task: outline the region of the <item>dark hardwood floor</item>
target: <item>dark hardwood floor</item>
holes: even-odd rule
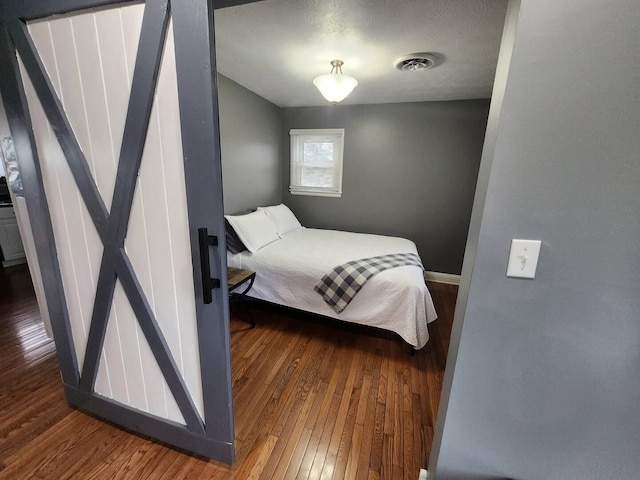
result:
[[[0,478],[15,479],[140,479],[147,478],[186,479],[286,479],[417,479],[419,469],[427,467],[458,287],[442,284],[428,283],[440,318],[429,326],[431,338],[427,346],[411,356],[406,345],[395,335],[322,320],[268,306],[252,306],[258,325],[252,331],[241,309],[233,312],[231,327],[237,462],[229,466],[189,455],[92,418],[66,406],[53,344],[44,333],[27,268],[13,267],[0,272]]]

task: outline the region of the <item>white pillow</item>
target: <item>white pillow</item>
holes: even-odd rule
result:
[[[250,252],[254,253],[263,247],[279,239],[279,235],[273,222],[267,216],[263,210],[258,210],[249,214],[237,216],[225,215],[225,217],[234,229],[238,236]]]
[[[293,213],[286,205],[281,204],[276,206],[260,207],[257,209],[264,211],[274,224],[279,235],[281,238],[284,234],[303,228]]]

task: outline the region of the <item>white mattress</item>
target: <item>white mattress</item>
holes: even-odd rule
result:
[[[437,318],[433,302],[424,282],[422,268],[415,266],[404,266],[390,269],[377,274],[368,281],[342,313],[337,314],[314,289],[317,282],[334,267],[346,262],[373,256],[395,253],[417,253],[416,245],[412,241],[402,238],[328,230],[301,228],[266,246],[253,254],[247,251],[235,255],[227,252],[228,266],[253,270],[257,272],[253,288],[248,294],[252,297],[341,320],[381,328],[395,332],[417,349],[422,348],[429,339],[427,324]]]

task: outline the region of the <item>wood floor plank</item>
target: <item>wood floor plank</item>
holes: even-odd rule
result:
[[[254,465],[252,465],[249,473],[246,480],[257,480],[260,476],[264,468],[268,461],[272,451],[278,439],[278,437],[271,435],[269,435],[263,447],[260,452]]]
[[[336,480],[340,480],[344,478],[345,472],[346,470],[354,436],[356,414],[357,412],[357,407],[361,393],[361,388],[354,388],[349,405],[347,415],[342,430],[341,438],[337,453],[333,476],[332,478]]]
[[[394,398],[392,430],[388,435],[392,440],[392,461],[394,466],[402,466],[403,438],[402,432],[403,430],[403,420],[402,397],[402,390],[401,379],[396,373],[395,378],[393,393]]]
[[[315,391],[311,390],[304,400],[304,402],[293,427],[289,433],[287,429],[283,429],[283,434],[278,438],[284,442],[284,448],[279,456],[280,460],[275,465],[273,472],[269,470],[265,469],[263,475],[265,479],[278,478],[284,478],[287,471],[297,445],[304,429],[304,425],[315,399]]]
[[[383,437],[383,451],[381,461],[381,466],[380,477],[384,479],[393,479],[393,473],[394,475],[393,466],[393,437],[389,435],[385,434]]]
[[[362,439],[363,448],[360,449],[358,456],[357,479],[366,479],[368,475],[372,453],[374,450],[374,433],[376,429],[376,417],[375,417],[377,402],[377,391],[370,387],[366,407],[366,412],[361,424],[363,428]],[[374,370],[372,379],[377,378]],[[379,432],[381,427],[379,422],[377,426]],[[356,420],[356,425],[360,424]]]
[[[278,463],[274,470],[273,464],[263,472],[263,478],[280,478],[284,473],[289,462],[286,458],[291,456],[296,443],[310,415],[311,410],[316,406],[315,398],[318,391],[323,392],[323,388],[316,389],[319,367],[326,368],[330,359],[321,352],[313,350],[306,356],[305,369],[309,372],[305,377],[300,379],[300,384],[295,394],[289,396],[289,400],[283,404],[285,410],[290,413],[286,415],[278,415],[279,420],[287,418],[287,423],[276,422],[270,433],[279,436],[281,440],[273,450],[273,460]],[[295,443],[291,443],[292,438]]]
[[[206,478],[216,480],[259,478],[314,479],[378,479],[417,478],[417,469],[426,467],[430,451],[457,291],[456,286],[428,283],[440,318],[429,326],[430,342],[413,356],[395,334],[314,317],[259,303],[250,306],[257,321],[256,329],[250,329],[243,311],[232,310],[231,339],[236,437],[236,463],[229,465],[189,455],[168,446],[128,432],[69,408],[65,401],[53,342],[46,338],[26,266],[0,270],[0,472],[0,479],[49,479],[80,478],[89,480]]]
[[[332,433],[328,450],[331,453],[337,455],[345,423],[345,421],[349,411],[349,407],[351,403],[353,390],[360,359],[359,351],[358,350],[354,356],[353,356],[349,370],[349,374],[347,378],[336,419],[336,426]]]
[[[312,430],[305,428],[303,428],[302,432],[296,444],[295,450],[291,456],[291,460],[283,477],[286,480],[292,480],[296,478],[301,466],[304,454],[311,438]]]
[[[92,468],[84,473],[86,480],[98,480],[106,478],[112,478],[115,474],[127,460],[128,457],[135,449],[134,445],[139,444],[140,439],[123,431],[123,438],[114,447],[110,453],[105,456],[101,455],[101,461]]]
[[[377,401],[373,421],[374,426],[372,442],[371,441],[370,462],[370,468],[371,470],[380,474],[382,465],[385,422],[386,404]]]
[[[322,429],[319,433],[321,434],[308,478],[321,478],[322,474],[327,475],[329,471],[333,471],[335,459],[329,451],[329,447],[338,416],[340,406],[344,393],[347,378],[348,368],[339,369],[340,374],[336,388],[335,393],[332,397],[327,416]],[[342,364],[346,363],[343,359]],[[342,349],[341,353],[345,354]]]
[[[419,470],[414,463],[416,459],[413,433],[414,425],[412,420],[413,410],[413,401],[411,391],[411,379],[410,364],[404,363],[403,367],[402,378],[402,444],[403,451],[402,460],[402,464],[404,471],[404,476],[405,480],[415,480],[417,474]],[[401,432],[394,432],[397,435]]]
[[[335,398],[335,394],[339,379],[342,373],[342,369],[338,368],[334,368],[323,398],[323,401],[315,421],[311,422],[312,418],[308,418],[307,427],[312,429],[312,435],[304,455],[299,472],[296,478],[301,479],[309,478],[313,465],[315,461],[318,448],[324,429],[331,405]]]
[[[357,471],[359,466],[358,460],[360,451],[362,447],[362,437],[364,426],[360,424],[355,424],[353,432],[353,437],[345,471],[343,478],[348,479],[355,479],[357,475]]]

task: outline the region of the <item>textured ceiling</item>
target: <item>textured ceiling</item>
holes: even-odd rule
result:
[[[506,9],[507,0],[265,0],[259,2],[215,10],[217,65],[219,72],[279,106],[307,106],[328,104],[312,84],[314,77],[331,71],[330,60],[335,58],[344,60],[343,72],[356,78],[360,84],[342,104],[359,104],[490,98]],[[394,60],[403,55],[416,52],[434,52],[439,54],[442,62],[433,69],[415,72],[400,72],[393,67]]]

